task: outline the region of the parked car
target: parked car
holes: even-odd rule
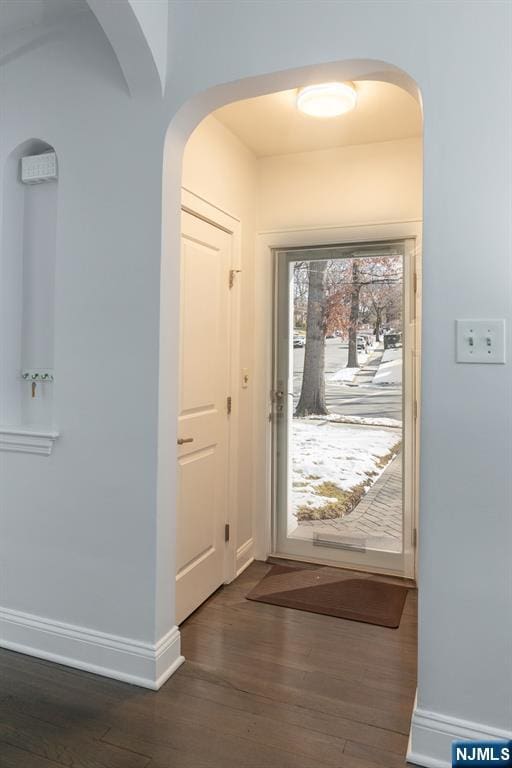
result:
[[[357,339],[357,350],[365,351],[368,349],[369,345],[369,339],[365,336],[358,336]]]
[[[294,335],[293,340],[293,347],[296,348],[301,348],[305,346],[305,340],[304,336]]]
[[[395,332],[391,331],[384,334],[383,340],[384,342],[384,349],[395,348],[402,346],[402,336],[401,332]]]

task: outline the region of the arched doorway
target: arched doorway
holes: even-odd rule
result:
[[[160,429],[159,444],[158,513],[162,532],[168,534],[159,538],[160,563],[170,563],[170,567],[159,570],[159,603],[168,615],[174,611],[173,584],[176,567],[176,551],[174,547],[176,524],[176,499],[177,481],[175,468],[177,431],[178,371],[179,330],[180,238],[179,214],[182,202],[180,183],[184,149],[194,129],[209,113],[225,104],[238,100],[321,81],[370,79],[400,85],[420,103],[420,97],[416,85],[409,76],[392,66],[381,62],[363,61],[353,61],[284,72],[216,87],[200,95],[181,109],[169,127],[166,139],[164,157],[164,215],[161,304]],[[268,435],[259,442],[261,450],[259,471],[264,487],[263,498],[269,500],[271,493],[269,489]],[[260,556],[262,536],[253,550]],[[236,558],[229,580],[237,573]],[[165,606],[160,602],[165,599]]]

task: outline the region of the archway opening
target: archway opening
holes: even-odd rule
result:
[[[166,393],[160,426],[159,518],[173,536],[178,521],[176,558],[171,559],[171,580],[192,574],[196,563],[202,565],[222,546],[221,583],[233,581],[253,561],[275,554],[275,458],[276,435],[269,416],[275,417],[275,252],[332,247],[342,249],[348,245],[374,249],[364,257],[381,259],[400,259],[403,272],[400,325],[407,330],[410,358],[406,375],[411,388],[399,407],[408,411],[403,437],[408,443],[409,475],[400,481],[408,496],[407,549],[412,556],[401,572],[382,563],[372,571],[411,577],[415,576],[417,463],[418,434],[415,427],[419,398],[419,354],[412,361],[412,350],[418,351],[421,241],[422,126],[420,96],[410,77],[381,62],[349,62],[279,74],[214,88],[183,107],[171,125],[166,140],[164,168],[164,252],[162,278],[161,392]],[[387,89],[409,106],[417,125],[409,135],[398,135],[386,121],[379,122],[379,134],[316,145],[306,129],[303,137],[292,131],[278,137],[255,119],[254,107],[265,98],[282,105],[301,85],[330,80],[353,81],[359,90],[380,98]],[[211,376],[220,355],[212,355],[215,317],[228,332],[229,349],[223,351],[221,371],[229,423],[225,460],[227,466],[221,535],[209,538],[201,528],[201,515],[208,506],[199,494],[210,500],[216,494],[214,469],[194,476],[192,455],[210,450],[192,430],[213,399],[203,381]],[[226,317],[210,314],[207,305],[223,269],[228,271],[228,289],[236,297]],[[204,271],[207,251],[219,253],[224,249],[231,257],[218,273]],[[207,596],[181,601],[178,607],[178,623]],[[199,312],[187,308],[187,291],[195,298]],[[180,521],[180,506],[192,524],[188,531]],[[361,564],[345,559],[337,565],[361,569]],[[320,154],[324,163],[324,188],[319,181]],[[177,482],[174,466],[190,474]],[[174,583],[162,587],[161,594],[172,595]],[[204,399],[183,401],[184,392]],[[218,585],[213,579],[205,589],[210,594]],[[350,168],[354,172],[349,184],[342,183]],[[208,226],[219,240],[208,242]],[[215,306],[220,313],[224,305],[217,297]],[[320,190],[324,205],[313,198]],[[194,329],[189,337],[184,336],[185,327]],[[372,201],[367,194],[370,188],[376,192]],[[176,408],[169,407],[169,396],[173,397]],[[390,449],[387,464],[397,453]],[[221,397],[214,409],[220,414]],[[317,563],[329,558],[317,556]]]

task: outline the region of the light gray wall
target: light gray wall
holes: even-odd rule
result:
[[[53,40],[2,67],[0,78],[2,121],[0,169],[13,148],[30,137],[42,138],[56,149],[59,161],[54,358],[56,377],[54,388],[54,422],[62,434],[50,458],[0,452],[0,606],[136,639],[154,638],[155,497],[158,352],[158,289],[160,262],[161,173],[163,130],[128,96],[119,67],[93,16],[63,31]]]
[[[112,54],[95,25],[48,44],[5,66],[0,75],[2,118],[1,157],[26,138],[37,135],[55,146],[60,163],[55,322],[55,416],[63,436],[49,460],[12,454],[1,455],[0,604],[132,638],[160,637],[173,622],[173,562],[168,549],[173,535],[174,462],[178,275],[174,250],[177,241],[181,150],[190,129],[211,109],[230,99],[305,83],[314,65],[317,77],[333,71],[328,62],[372,59],[391,63],[409,74],[420,87],[424,108],[424,305],[420,578],[421,582],[419,708],[499,729],[509,729],[512,721],[511,500],[511,366],[456,366],[454,359],[454,320],[458,317],[506,317],[510,328],[512,5],[501,2],[189,2],[171,4],[167,95],[164,102],[130,99]],[[161,170],[165,128],[182,105],[187,104],[171,126],[167,148],[170,178],[165,179],[167,236],[160,277]],[[160,367],[158,349],[160,287],[162,292]]]

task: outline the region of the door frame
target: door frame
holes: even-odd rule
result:
[[[411,424],[411,471],[404,473],[406,485],[404,492],[408,494],[412,510],[411,529],[413,538],[410,557],[405,566],[405,573],[411,578],[417,577],[419,460],[419,442],[421,335],[421,248],[422,220],[409,221],[383,222],[354,225],[282,230],[258,233],[256,252],[256,313],[255,360],[261,362],[261,374],[258,378],[255,405],[256,422],[254,428],[255,478],[254,503],[255,558],[264,560],[270,555],[276,554],[273,520],[276,503],[273,473],[274,461],[274,425],[271,417],[274,362],[274,327],[275,285],[274,251],[287,249],[396,240],[410,241],[409,247],[414,249],[410,257],[416,269],[404,287],[406,307],[415,307],[410,376],[415,397],[408,397],[404,405]],[[392,571],[383,569],[378,572],[396,574]],[[265,514],[257,514],[257,510],[265,510]],[[315,562],[322,562],[322,558],[315,558]]]
[[[232,399],[230,416],[228,420],[228,504],[224,521],[229,525],[230,536],[225,548],[224,559],[224,583],[229,583],[236,577],[237,533],[238,468],[239,386],[240,332],[240,313],[241,279],[235,279],[230,290],[229,325],[230,331],[229,374],[230,391]],[[190,214],[226,232],[231,235],[232,248],[230,269],[241,274],[241,221],[230,213],[216,206],[185,187],[181,187],[181,210]],[[179,503],[179,488],[177,488],[177,503]]]

